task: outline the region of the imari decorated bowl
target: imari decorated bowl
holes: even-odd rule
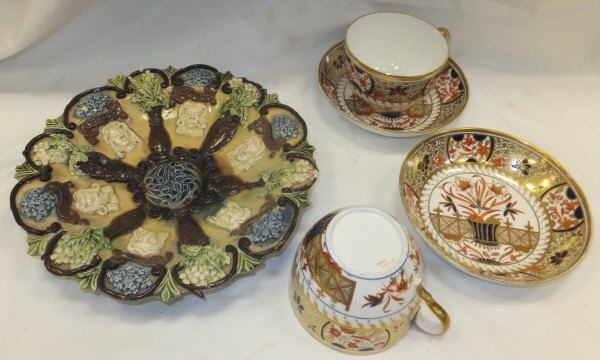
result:
[[[205,65],[194,65],[179,69],[147,69],[111,79],[107,85],[83,92],[71,100],[60,117],[47,121],[45,130],[24,147],[25,162],[15,170],[18,182],[11,192],[10,205],[16,221],[28,233],[29,255],[41,256],[47,270],[58,275],[76,277],[81,288],[102,292],[116,299],[128,301],[157,298],[169,302],[189,292],[202,296],[204,291],[221,286],[237,275],[252,271],[266,256],[282,249],[293,231],[301,209],[309,204],[308,190],[317,179],[317,169],[312,155],[314,148],[306,142],[307,125],[296,111],[278,102],[276,94],[269,94],[258,84]]]
[[[356,206],[334,211],[320,219],[307,233],[296,254],[292,269],[289,291],[290,300],[296,316],[305,329],[321,343],[333,349],[350,354],[370,354],[388,349],[404,336],[413,322],[424,331],[436,335],[444,334],[449,325],[449,317],[422,286],[423,266],[418,247],[408,231],[392,216],[378,209]],[[429,309],[434,315],[434,321],[422,314]]]
[[[485,129],[464,128],[446,131],[433,135],[416,146],[406,157],[400,172],[400,189],[402,202],[410,220],[430,247],[453,266],[479,278],[505,284],[524,285],[546,282],[565,274],[581,261],[588,248],[591,234],[590,214],[583,192],[571,177],[553,158],[532,144],[507,134]]]

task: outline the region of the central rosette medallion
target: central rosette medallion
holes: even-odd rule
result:
[[[201,188],[204,181],[200,170],[192,163],[180,160],[168,160],[157,164],[148,171],[143,179],[143,183],[147,200],[154,205],[171,209],[176,209],[186,205],[199,195]]]

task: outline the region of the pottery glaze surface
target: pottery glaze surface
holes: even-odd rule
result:
[[[240,274],[250,272],[264,261],[265,256],[278,252],[286,243],[295,227],[301,209],[309,204],[308,191],[317,179],[318,171],[312,155],[315,148],[306,142],[307,126],[297,112],[278,101],[276,94],[270,94],[258,84],[206,65],[193,65],[183,68],[147,69],[111,78],[108,85],[83,92],[72,99],[60,117],[46,121],[44,132],[30,141],[24,150],[25,162],[16,169],[17,184],[11,192],[10,204],[16,222],[28,232],[29,254],[41,257],[50,273],[78,278],[80,288],[101,292],[122,301],[154,299],[170,302],[189,292],[204,297],[203,292],[221,286]]]
[[[381,351],[396,343],[408,330],[421,303],[422,264],[418,249],[410,234],[391,216],[377,209],[358,207],[350,207],[333,212],[320,219],[308,232],[298,250],[293,264],[289,292],[293,309],[300,322],[311,335],[329,347],[351,354],[366,354]]]
[[[568,272],[582,259],[589,245],[591,228],[590,215],[584,195],[574,181],[560,165],[542,150],[524,141],[509,135],[489,130],[468,128],[451,130],[434,135],[417,145],[406,158],[400,173],[400,188],[403,204],[410,219],[431,248],[451,264],[472,275],[496,282],[515,285],[526,285],[550,281]]]

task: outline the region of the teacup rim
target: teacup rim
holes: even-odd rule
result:
[[[450,48],[448,44],[445,60],[439,67],[427,73],[413,76],[399,75],[394,75],[383,72],[365,64],[365,63],[359,60],[351,51],[347,41],[349,30],[354,23],[362,18],[376,14],[399,14],[412,17],[422,21],[435,29],[439,29],[429,22],[417,16],[398,11],[375,11],[370,13],[364,14],[353,20],[346,29],[344,39],[343,41],[345,52],[351,59],[351,60],[362,68],[367,70],[375,75],[388,80],[397,81],[417,81],[432,78],[444,69],[450,58]]]

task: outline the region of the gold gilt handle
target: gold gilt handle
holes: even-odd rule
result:
[[[436,302],[428,291],[424,289],[422,285],[417,286],[417,293],[423,300],[428,307],[433,313],[438,318],[439,322],[432,321],[426,318],[422,315],[421,308],[417,311],[414,322],[419,329],[431,335],[441,335],[445,333],[450,324],[450,318],[446,311]]]
[[[448,44],[450,44],[451,36],[450,32],[447,28],[441,27],[438,28],[438,30],[442,35],[445,39]]]

